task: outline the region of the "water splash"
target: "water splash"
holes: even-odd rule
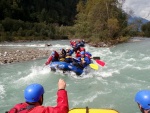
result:
[[[0,98],[2,101],[5,96],[6,91],[5,90],[4,85],[0,85]]]
[[[26,85],[24,84],[29,84],[29,83],[37,81],[38,79],[41,80],[41,75],[44,79],[44,75],[45,77],[49,72],[50,74],[50,70],[48,66],[39,66],[33,65],[35,66],[31,66],[30,70],[25,74],[27,75],[22,75],[24,76],[17,78],[19,79],[13,82],[17,84],[18,84],[18,83],[22,85],[20,86]],[[22,74],[20,73],[22,72],[18,72],[18,75]],[[19,85],[18,87],[20,87]]]

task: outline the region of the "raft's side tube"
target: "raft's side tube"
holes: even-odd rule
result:
[[[51,61],[50,68],[55,69],[59,69],[65,71],[72,71],[76,73],[77,75],[81,75],[83,73],[83,69],[77,67],[69,63],[56,61],[57,62],[52,62]]]
[[[119,113],[119,112],[113,109],[102,109],[88,108],[74,108],[70,110],[69,113]]]

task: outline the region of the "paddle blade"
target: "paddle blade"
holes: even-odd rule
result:
[[[105,62],[101,60],[95,60],[99,65],[104,66],[105,66]]]
[[[93,64],[89,64],[92,69],[98,70],[99,67],[97,66],[99,65]]]
[[[100,60],[100,57],[93,57],[94,60]]]

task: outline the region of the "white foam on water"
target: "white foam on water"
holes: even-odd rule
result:
[[[18,71],[17,74],[20,75],[23,73],[20,71]]]
[[[74,99],[71,101],[72,105],[73,106],[77,106],[82,104],[85,105],[88,103],[91,103],[97,98],[101,95],[106,95],[112,92],[112,90],[108,89],[104,91],[100,91],[92,92],[91,93],[86,95],[86,98],[80,97],[76,97],[78,98]],[[82,99],[81,100],[81,98],[82,98]]]
[[[150,57],[145,57],[141,60],[144,61],[150,61]]]
[[[126,61],[131,62],[135,62],[137,60],[134,58],[128,58],[130,59],[126,59]]]
[[[120,74],[119,70],[111,69],[109,71],[105,72],[106,71],[101,72],[101,76],[104,78],[110,77],[113,76],[114,73]]]
[[[122,66],[123,67],[119,69],[121,69],[132,68],[134,66],[132,65],[127,63],[126,65]]]
[[[148,66],[140,66],[142,67],[136,66],[132,67],[133,69],[142,70],[149,70],[150,69],[150,65]]]
[[[43,76],[48,74],[49,72],[50,74],[50,68],[47,66],[32,66],[29,73],[27,75],[22,77],[15,81],[13,82],[18,84],[19,83],[23,85],[27,83],[30,83],[31,81],[35,82],[34,81],[41,78],[41,76],[45,77]],[[17,73],[20,75],[20,72]]]
[[[0,44],[1,47],[45,47],[45,44]]]
[[[62,48],[65,49],[71,47],[69,45],[65,45],[58,44],[51,46],[55,49],[59,49],[58,50]]]
[[[85,74],[84,72],[80,75],[76,75],[75,73],[70,71],[70,72],[67,73],[67,76],[71,78],[77,79],[81,79],[92,78],[94,77],[93,74],[87,73],[89,74]]]
[[[1,102],[5,96],[6,91],[5,90],[4,85],[0,85],[0,96]]]
[[[143,59],[145,56],[145,54],[141,53],[140,52],[139,57]]]
[[[132,67],[133,69],[142,70],[142,67],[137,66],[135,67],[136,66]]]

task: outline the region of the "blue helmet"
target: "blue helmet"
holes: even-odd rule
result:
[[[143,109],[150,109],[150,90],[142,90],[138,92],[137,92],[135,96],[135,101],[139,104],[140,104]]]
[[[82,55],[85,55],[85,52],[83,51],[79,53]]]
[[[35,83],[36,84],[32,84],[28,86],[27,86],[24,92],[24,97],[27,103],[28,102],[38,102],[40,98],[44,93],[44,89],[42,85]]]
[[[51,55],[54,55],[55,53],[56,52],[52,51]]]

